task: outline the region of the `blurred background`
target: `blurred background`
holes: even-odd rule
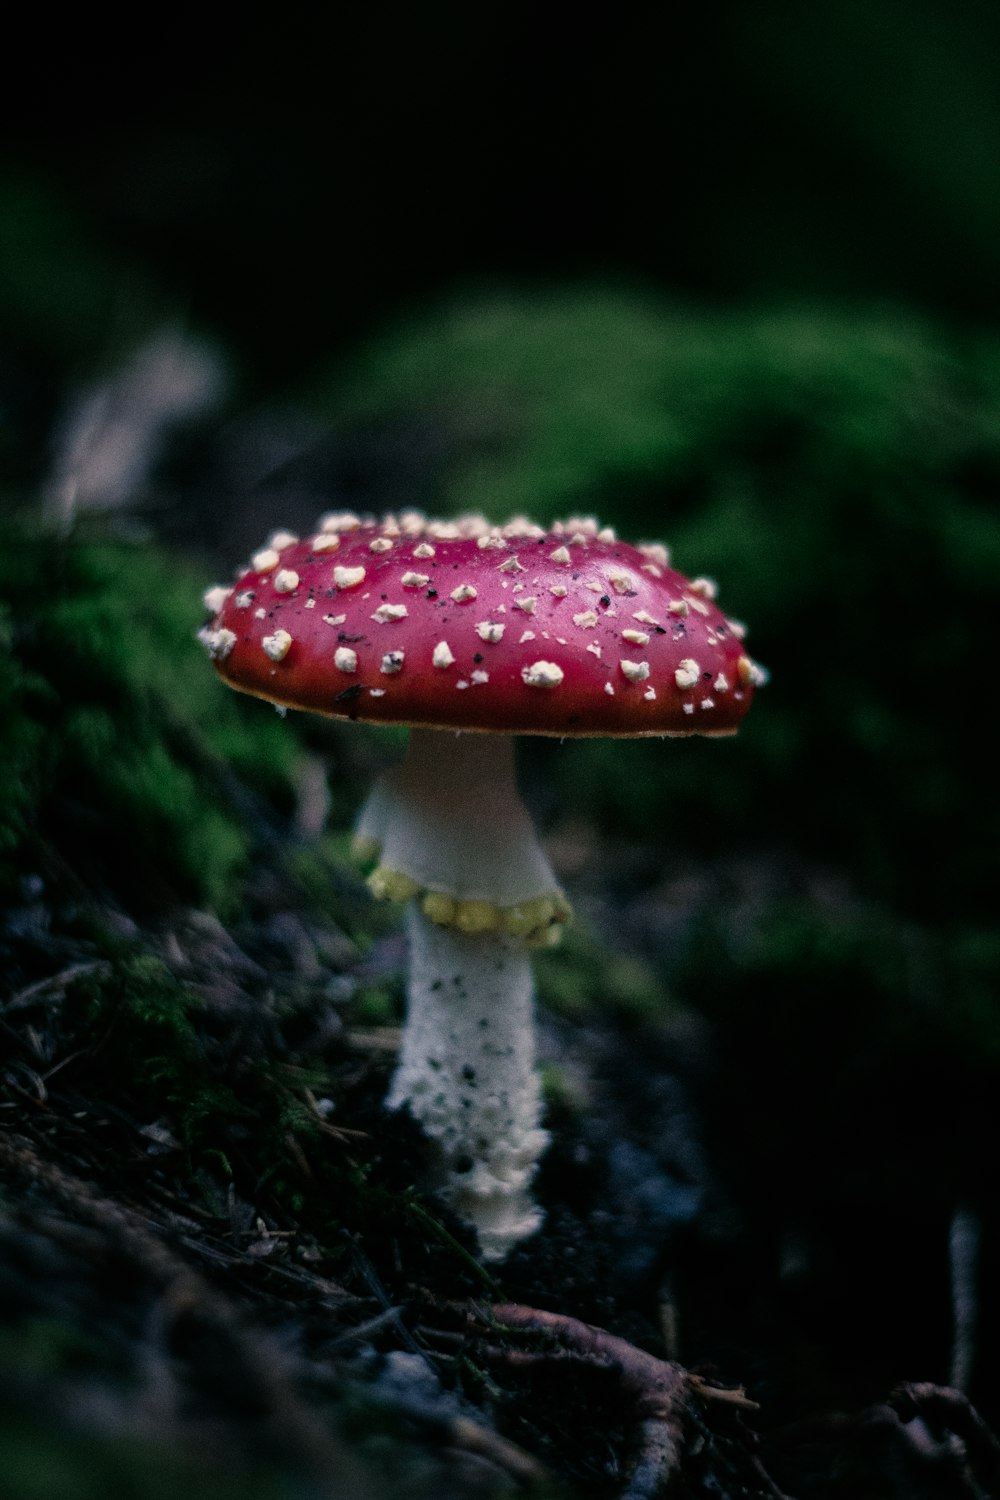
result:
[[[690,1006],[713,1037],[706,1129],[720,1175],[771,1276],[806,1289],[814,1344],[868,1341],[876,1384],[919,1369],[966,1380],[974,1358],[955,1330],[957,1229],[997,1251],[997,1159],[976,1146],[995,1137],[1000,1061],[1000,940],[995,923],[998,820],[990,713],[998,698],[995,607],[1000,560],[1000,9],[982,0],[766,0],[607,8],[435,3],[410,8],[376,1],[364,7],[171,8],[140,44],[82,10],[59,20],[29,13],[18,88],[0,102],[0,503],[58,526],[99,520],[119,542],[183,560],[183,590],[168,606],[147,572],[119,572],[137,591],[121,619],[171,640],[173,708],[225,753],[281,803],[281,775],[242,751],[193,645],[199,587],[228,573],[276,525],[304,528],[324,508],[483,510],[493,519],[594,512],[628,537],[665,540],[683,572],[711,574],[773,677],[737,741],[525,747],[525,783],[591,935],[613,954],[604,979],[619,1021],[649,1007]],[[85,774],[91,801],[118,809],[129,794],[107,769],[107,744],[131,731],[84,720],[40,763],[37,735],[13,727],[32,691],[8,663],[6,764],[21,792],[7,806],[9,882],[25,878],[25,831],[55,827],[58,799]],[[205,812],[187,782],[168,797],[136,792],[129,816],[173,856],[172,889],[215,906],[246,851],[234,836],[205,848],[190,830]],[[20,671],[55,685],[90,680],[85,607],[25,638]],[[345,772],[329,793],[342,832],[361,796],[361,752],[321,725],[300,732]],[[45,617],[40,552],[6,548],[7,622]],[[542,973],[555,1012],[576,1010],[592,950]],[[111,589],[116,570],[89,568],[79,590]],[[982,1319],[998,1318],[995,1288],[975,1284]],[[114,691],[146,701],[123,666]],[[43,693],[35,721],[59,722]]]
[[[174,9],[149,47],[82,13],[66,19],[53,39],[42,16],[26,15],[25,72],[4,99],[4,321],[42,380],[58,361],[88,368],[149,319],[167,312],[222,344],[246,397],[299,388],[384,326],[464,287],[563,285],[586,277],[711,306],[787,298],[901,303],[974,327],[997,306],[997,70],[1000,24],[990,4],[839,0],[820,9],[773,0],[747,5],[716,0],[705,6],[626,6],[584,18],[564,7],[430,5],[419,12],[381,2],[357,11],[306,6],[253,22],[229,7]]]

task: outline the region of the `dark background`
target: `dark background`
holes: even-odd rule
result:
[[[909,302],[964,321],[991,318],[997,299],[1000,18],[995,6],[970,0],[843,0],[824,6],[737,3],[606,8],[592,15],[560,5],[296,6],[247,14],[221,7],[152,13],[141,31],[86,15],[27,15],[25,41],[10,53],[14,89],[4,102],[6,321],[44,357],[106,355],[113,332],[159,299],[223,340],[255,394],[298,381],[392,314],[464,282],[602,275],[716,303],[765,297],[872,297]],[[43,270],[65,270],[45,296]]]

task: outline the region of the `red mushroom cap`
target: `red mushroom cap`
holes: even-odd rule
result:
[[[742,629],[714,604],[715,587],[706,579],[689,580],[669,566],[665,547],[627,545],[589,519],[555,524],[549,531],[519,520],[494,528],[477,516],[439,523],[411,514],[377,523],[348,515],[329,516],[308,540],[277,534],[230,591],[212,590],[206,600],[215,617],[202,635],[220,673],[231,686],[283,705],[351,719],[448,729],[570,736],[725,735],[736,731],[764,674],[743,651]]]

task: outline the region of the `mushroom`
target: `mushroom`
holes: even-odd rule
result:
[[[437,1148],[440,1190],[455,1211],[475,1227],[484,1259],[501,1260],[542,1222],[530,1186],[546,1143],[535,1058],[531,948],[555,941],[571,912],[518,794],[512,736],[725,736],[735,732],[764,674],[742,648],[743,629],[719,610],[710,580],[686,578],[671,567],[664,546],[628,546],[588,517],[543,528],[520,518],[496,528],[475,515],[437,523],[411,512],[377,522],[345,513],[328,515],[308,540],[278,532],[231,588],[210,590],[205,601],[214,619],[200,634],[221,676],[233,687],[279,704],[349,719],[410,726],[406,760],[376,785],[358,823],[357,839],[380,859],[369,882],[376,896],[406,902],[410,952],[407,1019],[387,1107],[408,1108]]]

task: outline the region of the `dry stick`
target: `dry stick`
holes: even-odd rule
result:
[[[496,1304],[489,1310],[492,1320],[506,1329],[549,1335],[561,1347],[551,1352],[493,1351],[508,1363],[524,1365],[563,1359],[581,1361],[614,1373],[620,1390],[630,1403],[637,1428],[636,1452],[622,1500],[653,1500],[680,1472],[685,1440],[684,1420],[687,1400],[692,1394],[707,1402],[718,1400],[743,1409],[757,1409],[741,1390],[720,1390],[691,1375],[681,1365],[657,1358],[620,1337],[568,1316],[514,1304]],[[780,1494],[757,1464],[758,1478],[771,1484],[772,1495]]]
[[[0,1165],[45,1187],[80,1219],[116,1238],[124,1250],[160,1285],[168,1314],[175,1318],[184,1312],[198,1318],[228,1339],[249,1374],[255,1379],[260,1394],[292,1452],[302,1459],[322,1487],[316,1497],[337,1495],[346,1481],[361,1500],[367,1488],[321,1422],[303,1404],[283,1374],[284,1357],[263,1338],[247,1329],[236,1310],[140,1220],[139,1215],[102,1196],[91,1184],[73,1176],[40,1156],[32,1143],[20,1136],[0,1133]]]
[[[102,977],[110,972],[111,966],[107,961],[98,960],[78,963],[40,980],[17,992],[0,1006],[0,1010],[7,1013],[40,1004],[60,1001],[68,987],[80,979],[96,975]]]
[[[355,1269],[361,1275],[375,1299],[385,1312],[390,1312],[392,1305],[391,1300],[374,1266],[354,1236],[347,1234],[345,1236]],[[396,1329],[401,1341],[409,1352],[418,1356],[436,1376],[436,1369],[427,1352],[414,1337],[401,1318],[397,1313],[396,1320]]]
[[[525,1484],[538,1485],[549,1477],[544,1467],[522,1449],[489,1428],[464,1416],[457,1416],[450,1419],[449,1434],[452,1442],[464,1450],[482,1457]]]

